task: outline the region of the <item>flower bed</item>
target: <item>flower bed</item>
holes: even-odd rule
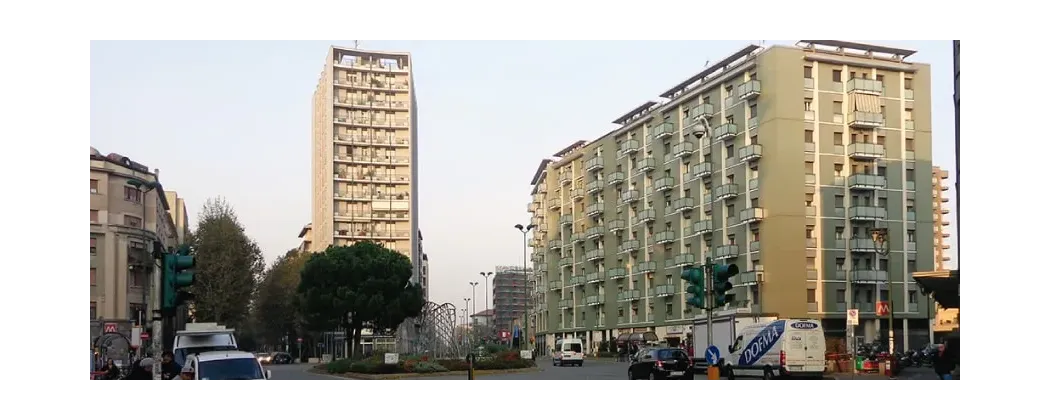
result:
[[[337,360],[322,366],[322,370],[331,374],[340,374],[353,373],[377,375],[400,374],[412,373],[417,374],[437,373],[468,370],[470,364],[464,359],[454,359],[432,360],[425,357],[410,356],[396,364],[385,364],[381,355],[356,361],[345,359]],[[530,368],[536,365],[530,360],[522,360],[517,353],[508,351],[495,354],[491,359],[479,360],[474,363],[474,370],[504,370]]]

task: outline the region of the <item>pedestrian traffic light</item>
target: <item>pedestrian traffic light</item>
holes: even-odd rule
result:
[[[681,276],[688,284],[686,291],[691,295],[686,297],[686,303],[693,307],[700,308],[704,308],[704,297],[705,293],[704,286],[704,271],[702,267],[688,267],[683,269]]]
[[[175,253],[167,253],[163,254],[162,295],[162,313],[169,316],[174,314],[175,309],[189,300],[193,300],[194,296],[186,289],[194,283],[195,276],[192,270],[195,265],[195,257],[190,254],[188,247],[183,246]]]
[[[728,293],[734,288],[729,278],[739,273],[738,267],[734,264],[715,264],[712,269],[713,275],[713,289],[715,302],[715,306],[720,307],[733,302],[734,295]]]

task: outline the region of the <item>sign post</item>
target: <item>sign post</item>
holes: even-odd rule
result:
[[[302,350],[303,337],[299,337],[298,339],[297,337],[298,357],[299,361],[302,361],[303,357]]]
[[[856,365],[855,361],[856,355],[854,354],[857,347],[855,332],[855,328],[859,323],[859,309],[847,309],[847,344],[850,348],[847,353],[852,359],[848,361],[851,367],[851,373],[854,377],[856,373]]]
[[[720,357],[719,349],[714,345],[710,345],[705,352],[705,359],[707,363],[707,370],[708,380],[718,380],[720,376],[719,370],[717,363]]]

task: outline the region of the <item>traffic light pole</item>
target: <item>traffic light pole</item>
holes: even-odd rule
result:
[[[152,314],[152,323],[151,350],[154,363],[152,370],[152,380],[161,380],[162,369],[160,360],[163,350],[163,320],[161,308],[161,302],[162,278],[163,269],[156,269],[151,279],[151,288],[150,295]]]
[[[707,327],[706,336],[707,344],[704,351],[713,344],[713,313],[715,296],[714,289],[714,277],[712,260],[709,256],[703,265],[705,286],[705,307]]]

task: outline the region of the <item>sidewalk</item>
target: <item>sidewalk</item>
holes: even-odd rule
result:
[[[850,373],[834,373],[827,375],[837,380],[939,380],[933,369],[924,367],[920,368],[904,368],[897,377],[893,378],[875,373],[858,373],[854,375]]]

